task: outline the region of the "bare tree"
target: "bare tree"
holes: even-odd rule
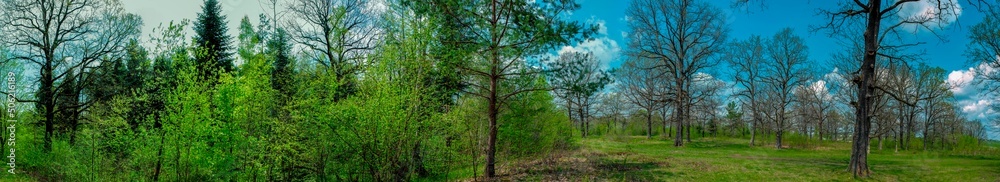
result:
[[[967,45],[966,56],[969,57],[969,62],[978,66],[977,75],[983,78],[980,83],[985,84],[987,91],[996,94],[1000,93],[1000,86],[996,85],[1000,83],[1000,34],[996,33],[1000,31],[1000,9],[991,9],[984,17],[982,21],[972,26],[969,31],[971,42]]]
[[[768,57],[771,59],[765,63],[764,71],[765,75],[762,79],[766,91],[765,95],[769,100],[774,101],[771,110],[771,114],[770,118],[773,122],[776,133],[776,147],[780,149],[782,146],[782,137],[785,128],[789,126],[788,115],[791,105],[795,100],[793,94],[796,87],[807,81],[806,76],[808,73],[807,67],[809,63],[808,56],[808,49],[802,38],[793,34],[793,30],[789,28],[785,28],[779,32],[767,43],[766,50]]]
[[[341,79],[341,87],[345,89],[334,98],[341,98],[352,93],[354,89],[354,75],[359,72],[366,56],[376,45],[381,32],[376,28],[378,18],[370,1],[364,0],[295,0],[290,2],[288,9],[292,16],[284,25],[292,36],[294,41],[308,52],[313,53],[311,58]],[[276,17],[277,12],[273,11]]]
[[[732,71],[734,83],[742,89],[733,94],[741,98],[745,102],[747,113],[751,119],[751,137],[750,146],[754,146],[757,128],[762,121],[759,110],[760,106],[759,101],[763,87],[759,87],[763,75],[761,67],[765,61],[764,39],[755,35],[745,40],[740,40],[730,43],[726,58]]]
[[[798,98],[800,106],[798,109],[804,111],[804,116],[806,121],[815,121],[817,126],[815,129],[819,141],[823,140],[824,125],[827,120],[827,114],[833,107],[832,97],[827,87],[827,82],[817,79],[813,82],[806,82],[811,84],[805,84],[798,88],[795,94]]]
[[[867,134],[870,130],[872,113],[876,87],[875,72],[877,57],[887,57],[893,59],[899,58],[883,53],[880,49],[895,47],[906,47],[921,43],[913,43],[894,45],[885,45],[888,39],[902,40],[901,34],[905,33],[905,28],[916,27],[933,31],[944,27],[949,19],[957,17],[958,6],[957,2],[948,0],[926,0],[931,9],[922,15],[906,16],[900,16],[902,7],[909,3],[916,3],[922,0],[903,0],[899,1],[877,0],[869,0],[866,4],[860,0],[843,1],[837,10],[823,10],[822,13],[827,15],[831,21],[816,29],[830,29],[831,34],[835,34],[846,25],[854,23],[864,22],[863,44],[864,50],[863,58],[857,76],[850,80],[855,80],[858,92],[854,132],[855,136],[852,147],[851,159],[848,168],[850,172],[856,176],[867,177],[870,173],[867,163],[867,150],[869,143],[869,138]],[[882,2],[890,2],[884,7]]]
[[[661,63],[653,67],[664,70],[661,74],[671,78],[670,85],[676,117],[680,121],[689,119],[689,108],[692,103],[690,88],[695,75],[704,69],[714,66],[718,63],[715,57],[722,51],[728,30],[725,26],[725,20],[720,10],[704,2],[696,2],[692,0],[634,0],[626,11],[626,15],[632,18],[628,23],[631,30],[629,43],[630,55],[655,60]],[[675,138],[675,146],[682,146],[682,126],[679,121]]]
[[[74,129],[78,122],[78,116],[92,105],[92,99],[81,100],[77,85],[62,83],[73,82],[80,84],[88,84],[91,80],[91,70],[101,64],[101,58],[124,51],[127,41],[138,36],[141,19],[135,15],[124,13],[118,1],[94,0],[52,1],[4,0],[0,2],[0,18],[4,19],[0,24],[3,33],[0,38],[3,44],[10,48],[13,60],[26,62],[38,69],[38,89],[34,100],[18,99],[19,101],[36,103],[36,110],[42,118],[45,126],[44,147],[46,151],[50,151],[55,124],[61,120],[70,124]],[[71,103],[60,103],[59,94],[73,91],[66,100],[80,101]],[[57,113],[73,112],[72,118],[57,118]]]
[[[971,42],[967,46],[966,56],[970,58],[969,62],[977,66],[976,75],[983,79],[977,79],[979,84],[987,89],[986,95],[992,97],[1000,97],[1000,32],[1000,9],[990,9],[982,21],[974,25],[969,29]],[[1000,117],[997,117],[992,120],[994,127],[1000,129]],[[993,104],[994,109],[1000,110],[1000,104]]]
[[[647,139],[651,139],[652,135],[652,115],[655,110],[663,106],[662,98],[660,97],[665,89],[661,83],[664,81],[663,77],[657,76],[658,71],[649,68],[656,64],[653,60],[636,57],[632,57],[626,61],[620,68],[614,72],[616,76],[619,88],[625,98],[634,105],[645,110],[645,115],[647,127]]]
[[[608,132],[611,132],[612,126],[614,124],[620,124],[621,129],[625,130],[627,122],[626,113],[632,110],[627,103],[628,102],[623,94],[620,90],[615,90],[601,94],[599,98],[601,107],[603,109],[602,113],[605,117],[610,119],[608,126]],[[612,89],[618,89],[616,88],[609,88]]]

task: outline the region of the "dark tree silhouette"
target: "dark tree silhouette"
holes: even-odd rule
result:
[[[64,114],[57,113],[75,113],[69,116],[77,116],[86,111],[95,100],[80,96],[76,84],[89,84],[93,69],[100,64],[102,58],[125,51],[126,41],[138,36],[141,20],[138,16],[122,12],[117,1],[108,2],[95,0],[56,1],[0,0],[0,19],[5,20],[0,22],[0,41],[11,50],[11,60],[27,63],[38,68],[38,88],[34,99],[17,98],[22,102],[34,102],[36,106],[35,111],[40,115],[45,126],[44,147],[45,151],[50,151],[56,123],[60,120],[67,120],[72,123],[76,123],[74,118],[57,117]],[[74,97],[69,99],[59,99],[60,95]],[[60,103],[71,99],[73,103]]]
[[[234,69],[231,47],[231,36],[227,35],[228,30],[226,17],[222,13],[221,6],[217,0],[205,0],[202,9],[198,16],[193,28],[196,34],[194,38],[195,44],[202,51],[207,51],[202,54],[196,54],[196,60],[201,70],[201,74],[207,78],[213,78],[217,70],[228,72]]]

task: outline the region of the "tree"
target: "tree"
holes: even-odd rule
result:
[[[356,74],[360,72],[365,58],[375,47],[379,39],[380,34],[376,27],[379,19],[370,5],[370,1],[364,0],[293,0],[288,8],[293,18],[284,23],[294,42],[305,47],[309,59],[323,66],[328,71],[334,74],[342,84],[334,98],[339,99],[344,98],[355,91]]]
[[[572,119],[573,108],[576,108],[577,118],[581,125],[582,136],[587,137],[589,129],[589,123],[587,120],[590,116],[594,98],[601,89],[611,81],[609,75],[605,72],[599,69],[598,61],[591,53],[571,52],[561,53],[559,58],[554,62],[549,65],[553,70],[548,78],[554,87],[556,95],[560,97],[566,102]]]
[[[600,95],[599,99],[602,110],[604,116],[610,118],[608,132],[611,132],[612,124],[621,124],[622,130],[626,129],[626,125],[627,119],[624,114],[632,110],[627,103],[628,102],[623,95],[622,91],[617,88],[609,88],[614,90]]]
[[[858,100],[855,115],[854,139],[852,147],[851,158],[848,169],[854,176],[867,177],[870,173],[867,162],[867,150],[869,143],[869,137],[873,107],[876,86],[875,71],[876,57],[896,58],[879,50],[882,48],[911,46],[916,44],[902,44],[894,46],[888,46],[884,44],[888,42],[886,38],[901,40],[902,36],[892,36],[900,33],[900,29],[910,27],[922,27],[927,30],[933,31],[944,27],[949,18],[957,17],[958,11],[958,4],[954,1],[934,1],[937,3],[929,3],[931,11],[937,13],[933,16],[898,16],[900,9],[907,4],[916,2],[920,0],[896,1],[887,6],[883,7],[883,0],[869,0],[866,4],[859,0],[851,2],[842,2],[838,10],[822,10],[821,12],[829,17],[830,21],[816,29],[828,29],[832,34],[836,34],[841,28],[863,22],[863,54],[860,67],[855,78],[850,80],[856,82]],[[889,22],[888,26],[883,26],[882,22]]]
[[[629,42],[630,56],[656,60],[660,63],[654,66],[663,70],[660,74],[670,77],[671,92],[674,96],[672,102],[677,112],[675,117],[680,121],[689,119],[689,112],[692,101],[690,90],[694,76],[702,70],[716,65],[718,61],[713,58],[722,51],[728,30],[725,26],[725,20],[720,10],[704,2],[695,2],[691,0],[634,0],[626,11],[626,15],[633,18],[627,23],[631,30]],[[683,146],[681,126],[678,122],[678,134],[675,138],[675,146]]]
[[[699,130],[703,138],[707,129],[710,133],[714,133],[714,124],[717,117],[718,108],[722,105],[721,99],[718,95],[719,91],[725,87],[726,83],[713,77],[709,74],[704,73],[700,73],[695,75],[691,82],[692,82],[691,92],[692,103],[691,107],[694,115],[691,120],[698,120],[700,125],[700,130]],[[688,142],[691,142],[690,135],[691,124],[689,120],[688,125],[687,138]]]
[[[794,35],[791,28],[786,28],[775,34],[775,35],[766,45],[766,52],[770,59],[765,65],[764,77],[762,79],[766,90],[765,95],[767,99],[774,102],[770,107],[771,115],[768,116],[773,121],[776,132],[776,147],[780,149],[782,146],[782,137],[785,128],[789,126],[789,116],[787,116],[791,105],[795,100],[794,95],[795,88],[807,81],[805,76],[809,73],[807,67],[809,63],[808,56],[808,49],[802,38]]]
[[[455,40],[443,40],[440,44],[462,44],[460,52],[468,53],[467,62],[457,62],[455,66],[466,78],[467,83],[472,89],[465,93],[487,100],[487,117],[489,121],[489,130],[485,172],[488,178],[495,177],[497,119],[501,108],[508,99],[521,93],[551,89],[527,85],[511,85],[509,81],[521,77],[537,76],[542,70],[527,69],[524,63],[527,56],[537,55],[554,47],[587,38],[596,31],[595,27],[587,27],[577,22],[571,22],[559,19],[560,14],[577,9],[579,5],[572,1],[566,0],[535,2],[512,0],[477,1],[461,0],[427,0],[407,3],[416,7],[415,12],[445,22],[456,22],[442,27],[437,31],[444,33],[456,32],[460,35],[467,35]]]
[[[195,44],[202,51],[206,51],[206,54],[195,54],[200,56],[196,58],[198,63],[198,67],[204,77],[209,78],[216,77],[216,71],[231,72],[234,68],[231,49],[231,36],[227,35],[227,23],[226,16],[222,15],[222,11],[221,6],[217,0],[205,0],[202,6],[202,12],[199,13],[193,28],[196,34],[194,38]]]
[[[291,47],[288,33],[283,28],[278,28],[273,32],[271,33],[267,40],[268,53],[273,56],[274,61],[272,66],[271,79],[272,88],[276,90],[280,97],[278,99],[280,107],[287,104],[287,102],[294,93],[294,80],[293,76],[295,73],[295,61],[290,53]]]
[[[93,0],[67,1],[41,1],[5,0],[0,3],[1,18],[7,20],[0,22],[3,34],[0,41],[11,50],[12,60],[22,61],[38,67],[38,89],[34,99],[17,98],[19,102],[36,102],[36,110],[42,118],[45,126],[44,147],[46,151],[50,150],[57,120],[57,113],[69,110],[78,114],[85,112],[94,101],[87,99],[75,104],[60,103],[59,94],[72,89],[69,84],[63,85],[68,80],[76,80],[80,84],[91,81],[85,78],[81,83],[80,79],[90,74],[92,66],[106,56],[123,51],[127,41],[138,35],[141,20],[138,16],[124,12],[117,1],[108,2]]]
[[[800,105],[799,110],[805,111],[805,120],[815,121],[817,125],[815,129],[819,141],[823,140],[824,129],[823,125],[828,121],[827,113],[833,108],[833,99],[827,86],[827,82],[822,80],[816,79],[816,81],[808,82],[800,87],[797,88],[795,94],[796,95]]]
[[[966,55],[969,59],[968,62],[978,65],[975,70],[977,75],[983,79],[977,79],[981,85],[985,86],[989,95],[995,97],[1000,96],[1000,70],[1000,53],[1000,25],[1000,9],[990,9],[982,21],[972,26],[969,31],[969,36],[970,42],[967,46]],[[994,126],[1000,126],[1000,119],[993,119]],[[994,109],[1000,110],[1000,104],[993,104]]]
[[[660,72],[650,68],[657,63],[652,60],[636,57],[631,57],[622,64],[622,66],[613,72],[616,76],[618,83],[619,89],[628,102],[645,110],[645,115],[647,127],[647,139],[652,139],[652,115],[654,110],[663,106],[663,93],[666,89],[662,83],[664,77],[656,75]]]
[[[726,113],[725,117],[729,122],[729,127],[728,127],[730,131],[729,135],[736,136],[736,132],[744,133],[742,128],[746,128],[742,126],[744,112],[741,112],[736,102],[731,102],[726,105]]]
[[[753,146],[756,138],[756,130],[761,122],[760,101],[763,88],[759,86],[762,81],[763,75],[761,65],[762,67],[765,57],[764,39],[759,36],[755,35],[745,40],[740,40],[730,43],[727,54],[727,59],[730,67],[734,70],[733,75],[735,84],[743,88],[735,94],[743,99],[751,118],[751,140],[750,145]]]
[[[978,65],[977,74],[983,77],[987,84],[995,84],[1000,81],[1000,73],[994,70],[1000,67],[1000,41],[1000,26],[1000,13],[999,9],[992,9],[984,17],[982,21],[972,26],[969,31],[969,36],[970,42],[967,46],[966,55],[969,59],[968,62]],[[987,87],[989,92],[1000,92],[1000,87],[993,86]]]

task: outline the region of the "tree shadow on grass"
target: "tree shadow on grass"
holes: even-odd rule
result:
[[[615,152],[611,154],[600,152],[576,150],[578,151],[570,151],[550,157],[521,162],[502,171],[500,175],[496,180],[503,181],[654,181],[658,178],[676,176],[676,174],[653,169],[670,167],[669,163],[628,152]]]

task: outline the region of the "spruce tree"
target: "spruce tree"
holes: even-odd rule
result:
[[[231,37],[226,34],[227,30],[225,16],[221,12],[221,6],[217,0],[205,0],[202,8],[202,12],[198,14],[198,18],[195,24],[194,29],[197,35],[195,38],[196,44],[200,50],[206,52],[195,54],[197,56],[196,60],[201,71],[206,77],[213,77],[215,71],[220,70],[228,72],[233,70],[232,56],[230,44]]]
[[[285,30],[278,27],[267,43],[268,49],[274,57],[272,76],[272,87],[280,92],[282,99],[286,99],[291,96],[293,91],[291,86],[293,80],[292,76],[294,73],[294,63],[289,52],[291,48],[289,37]]]

